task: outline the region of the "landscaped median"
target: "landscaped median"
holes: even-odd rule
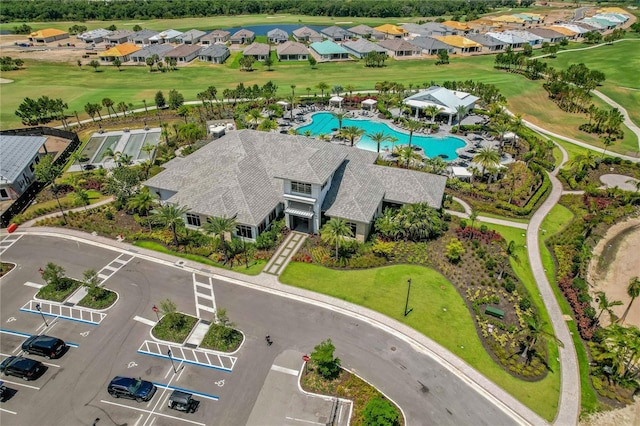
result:
[[[344,271],[331,269],[312,264],[292,262],[279,279],[284,283],[325,294],[372,309],[403,323],[431,338],[465,361],[544,418],[550,421],[554,418],[558,404],[560,383],[558,371],[549,372],[541,381],[529,382],[515,378],[502,369],[491,357],[480,341],[470,314],[463,299],[444,276],[429,268],[411,265],[398,265],[372,269]],[[412,282],[409,306],[413,311],[405,317],[404,312],[407,289],[407,282],[410,277]]]

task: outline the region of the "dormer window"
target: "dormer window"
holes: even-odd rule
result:
[[[291,191],[294,192],[307,195],[311,195],[312,191],[311,184],[292,181],[291,184]]]

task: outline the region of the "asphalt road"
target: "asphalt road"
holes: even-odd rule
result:
[[[150,338],[150,326],[143,321],[156,319],[151,307],[167,297],[176,302],[179,311],[196,315],[193,275],[183,270],[134,257],[106,281],[106,287],[119,293],[120,299],[98,326],[58,318],[47,332],[79,345],[60,359],[51,361],[48,371],[38,380],[27,383],[11,379],[18,393],[1,407],[18,414],[0,413],[3,425],[47,424],[51,425],[92,424],[95,418],[100,418],[99,426],[133,424],[142,426],[178,424],[189,424],[242,425],[247,423],[255,402],[274,361],[284,351],[293,350],[308,354],[322,339],[331,338],[344,366],[356,372],[396,402],[403,410],[409,425],[445,424],[458,425],[513,425],[514,420],[460,379],[432,359],[401,340],[368,324],[319,307],[220,281],[213,281],[216,307],[226,309],[230,318],[247,337],[230,372],[184,363],[175,374],[169,359],[137,353],[142,343]],[[81,277],[83,271],[90,268],[99,270],[117,257],[120,253],[66,240],[25,235],[4,252],[3,261],[18,262],[18,268],[3,279],[0,284],[2,329],[31,334],[41,332],[42,320],[38,315],[18,311],[38,291],[24,282],[42,282],[37,270],[50,261],[63,266],[71,277]],[[154,382],[202,393],[197,413],[187,415],[165,408],[168,391],[161,389],[150,403],[116,400],[105,392],[109,380],[116,375],[140,376]],[[0,352],[7,355],[16,350],[22,339],[8,333],[0,333]],[[263,340],[266,333],[272,336],[274,344],[268,347]],[[38,388],[23,387],[24,383]]]

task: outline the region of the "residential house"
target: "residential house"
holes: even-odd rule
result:
[[[245,48],[243,52],[243,56],[254,57],[258,61],[262,61],[269,57],[270,53],[270,46],[267,44],[254,42]]]
[[[448,116],[448,124],[452,124],[453,118],[457,117],[459,107],[464,107],[467,112],[473,109],[479,98],[464,92],[450,90],[439,86],[434,86],[405,98],[402,102],[406,105],[411,107],[415,112],[416,116],[427,107],[434,105],[441,109],[439,114],[443,114]]]
[[[41,149],[45,143],[48,137],[36,136],[19,136],[0,134],[0,181],[0,200],[14,200],[24,193],[31,183],[36,181],[35,172],[35,167],[39,162]]]
[[[433,37],[425,36],[416,37],[408,42],[420,49],[423,54],[428,55],[437,55],[440,50],[444,50],[449,54],[453,54],[455,50],[453,46],[446,44],[439,40]]]
[[[454,35],[466,34],[472,32],[474,32],[473,28],[471,27],[466,23],[455,21],[443,21],[442,25],[451,29],[456,32]]]
[[[196,44],[200,41],[202,37],[206,35],[206,32],[199,30],[195,29],[191,29],[178,36],[176,39],[178,43],[187,44]]]
[[[531,28],[527,30],[528,32],[536,35],[543,38],[543,42],[554,43],[558,43],[566,37],[564,35],[550,28],[542,27],[536,28]]]
[[[314,30],[310,28],[306,27],[302,27],[297,29],[292,32],[293,37],[296,41],[301,42],[307,43],[322,42],[323,38],[321,34]]]
[[[384,24],[373,28],[376,30],[381,32],[385,34],[385,39],[392,39],[396,38],[400,39],[409,35],[407,31],[406,31],[401,27],[395,25],[389,24]]]
[[[141,45],[145,46],[150,44],[149,38],[159,34],[159,32],[152,30],[148,29],[144,29],[136,32],[130,37],[130,41],[137,45]]]
[[[221,30],[214,30],[201,38],[200,41],[202,45],[208,45],[217,43],[219,44],[223,44],[229,41],[230,37],[230,32]]]
[[[594,16],[595,17],[601,17],[605,19],[610,20],[617,23],[617,24],[621,24],[626,22],[630,19],[628,15],[627,14],[613,13],[600,13]]]
[[[179,63],[188,63],[195,59],[202,48],[202,46],[189,44],[181,44],[165,54],[165,57],[174,58]]]
[[[454,53],[469,53],[480,52],[482,48],[481,44],[460,35],[452,35],[448,36],[433,36],[437,39],[448,45],[452,46],[454,49]]]
[[[348,31],[343,28],[336,26],[332,26],[324,28],[320,31],[322,36],[329,40],[336,42],[340,42],[351,39],[351,35]]]
[[[324,40],[326,41],[312,43],[310,47],[312,54],[315,53],[316,59],[321,62],[326,61],[338,60],[342,60],[349,59],[349,52],[341,46],[329,40]]]
[[[287,41],[283,43],[276,46],[276,53],[279,61],[307,61],[309,57],[309,51],[307,47],[303,44],[298,42],[292,41]]]
[[[504,50],[505,46],[505,43],[486,34],[472,34],[465,37],[480,44],[483,46],[481,50],[491,52],[498,52]]]
[[[513,28],[524,28],[526,24],[525,20],[521,18],[510,15],[502,15],[489,18],[495,22],[499,22],[502,25],[506,27]]]
[[[533,47],[541,45],[544,39],[544,38],[537,35],[533,33],[528,30],[507,30],[502,33],[519,37],[520,38]]]
[[[422,49],[407,41],[400,39],[388,39],[379,42],[379,45],[387,50],[387,53],[391,56],[396,58],[417,57],[421,56]]]
[[[29,41],[36,43],[48,43],[60,40],[69,38],[69,33],[65,31],[52,28],[40,30],[31,33],[29,37]]]
[[[105,42],[112,44],[117,44],[130,43],[135,32],[129,30],[121,29],[120,30],[116,30],[112,32],[106,37]]]
[[[467,25],[476,33],[482,34],[487,32],[500,30],[504,26],[500,22],[494,21],[488,18],[482,18],[466,22]]]
[[[570,40],[574,40],[581,36],[585,33],[589,31],[576,25],[568,24],[559,24],[548,27],[552,30],[560,33],[564,35],[566,39]]]
[[[163,60],[165,54],[174,49],[174,47],[170,45],[166,44],[152,44],[142,48],[142,49],[135,52],[130,55],[130,60],[135,63],[139,63],[146,64],[147,58],[151,58],[157,55],[158,62],[159,61]]]
[[[118,44],[110,48],[103,52],[100,52],[98,55],[101,61],[106,62],[112,62],[116,59],[119,59],[121,63],[128,62],[131,58],[132,54],[141,50],[141,46],[136,45],[132,43],[124,43],[122,44]]]
[[[382,213],[384,206],[423,202],[436,209],[441,208],[447,177],[403,169],[376,165],[377,153],[323,142],[301,136],[248,130],[227,132],[221,139],[208,144],[186,157],[177,157],[164,165],[165,169],[144,183],[151,193],[156,193],[162,203],[170,203],[190,208],[184,219],[189,228],[198,229],[211,217],[234,217],[238,224],[235,235],[243,239],[254,240],[267,229],[278,216],[284,215],[287,227],[302,232],[317,233],[328,218],[339,218],[345,220],[357,239],[363,242],[372,230],[374,220]]]
[[[455,29],[436,22],[428,22],[420,25],[420,26],[425,32],[426,30],[425,36],[438,36],[457,35],[459,31]],[[407,29],[405,24],[403,28]]]
[[[179,36],[183,34],[182,32],[171,29],[163,31],[156,35],[149,38],[150,43],[153,44],[176,43]]]
[[[112,32],[103,28],[99,28],[97,29],[88,31],[77,35],[78,39],[87,43],[99,43],[103,42],[106,37]]]
[[[369,39],[377,40],[381,40],[385,38],[385,34],[369,26],[365,25],[358,25],[347,29],[347,31],[351,33],[354,37]]]
[[[267,32],[267,39],[269,43],[278,44],[284,43],[284,42],[288,41],[289,37],[289,34],[285,31],[281,29],[277,28],[276,28]]]
[[[232,45],[237,44],[235,45],[249,44],[253,42],[255,38],[255,33],[246,29],[242,29],[232,34],[229,40]]]
[[[527,41],[517,36],[503,32],[487,32],[486,35],[499,40],[509,46],[513,49],[517,49],[522,47]]]
[[[348,51],[351,54],[360,59],[365,57],[371,52],[383,53],[387,53],[386,49],[378,44],[370,41],[364,38],[361,38],[355,41],[347,41],[342,44],[342,47]]]
[[[615,28],[618,24],[602,18],[590,17],[592,18],[585,18],[577,22],[582,22],[592,26],[600,29],[604,31]]]
[[[210,44],[202,49],[199,53],[199,60],[205,62],[210,62],[216,64],[223,64],[230,55],[230,51],[225,45],[217,44]]]

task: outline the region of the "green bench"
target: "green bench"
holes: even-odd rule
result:
[[[485,310],[485,314],[493,316],[500,319],[503,319],[505,312],[502,310],[492,306],[487,306]]]

